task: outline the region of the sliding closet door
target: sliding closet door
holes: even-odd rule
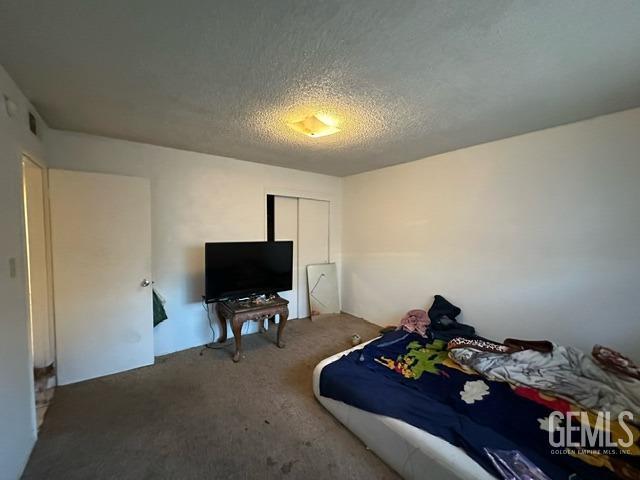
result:
[[[279,293],[284,298],[289,300],[289,318],[304,318],[310,315],[309,309],[307,275],[306,268],[308,264],[329,263],[329,219],[330,203],[326,201],[315,200],[300,198],[275,196],[273,212],[274,240],[290,240],[294,241],[293,276],[293,290]]]
[[[307,277],[306,267],[310,264],[329,263],[329,202],[300,198],[298,204],[298,317],[302,318],[310,316],[309,307]]]
[[[274,202],[274,240],[288,240],[293,241],[293,271],[292,290],[285,292],[280,292],[281,296],[289,301],[289,319],[298,318],[297,294],[298,276],[297,249],[298,221],[298,199],[289,197],[275,197]]]

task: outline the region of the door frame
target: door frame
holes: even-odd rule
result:
[[[56,360],[55,317],[53,298],[53,280],[51,238],[50,211],[48,177],[48,168],[41,160],[31,154],[22,151],[20,163],[20,177],[22,241],[24,247],[23,258],[23,265],[25,265],[25,297],[27,316],[28,349],[29,353],[29,368],[31,395],[32,429],[37,439],[38,435],[37,412],[35,388],[34,365],[33,334],[31,308],[31,291],[30,268],[27,215],[27,194],[25,178],[25,167],[27,163],[41,170],[42,176],[45,255],[45,260],[48,310],[49,334],[49,339],[52,350],[53,364]]]

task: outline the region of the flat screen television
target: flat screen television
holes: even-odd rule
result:
[[[275,293],[292,289],[293,247],[293,241],[272,241],[268,242],[231,242],[205,243],[205,300],[209,303],[226,299],[234,299],[257,295]]]

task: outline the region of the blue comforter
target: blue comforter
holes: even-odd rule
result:
[[[396,330],[326,366],[320,375],[320,391],[322,395],[370,412],[399,419],[444,439],[459,447],[486,469],[495,475],[496,471],[482,449],[489,448],[520,451],[553,479],[611,479],[617,478],[608,468],[592,466],[577,458],[566,454],[554,454],[548,441],[547,420],[552,410],[546,406],[517,395],[507,383],[493,382],[471,373],[464,372],[449,360],[442,343],[432,342],[416,334]]]

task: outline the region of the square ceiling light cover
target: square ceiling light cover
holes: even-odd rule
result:
[[[331,117],[327,115],[319,113],[307,117],[297,122],[288,123],[289,127],[298,132],[313,138],[317,138],[335,134],[341,130],[337,127],[337,122]]]

